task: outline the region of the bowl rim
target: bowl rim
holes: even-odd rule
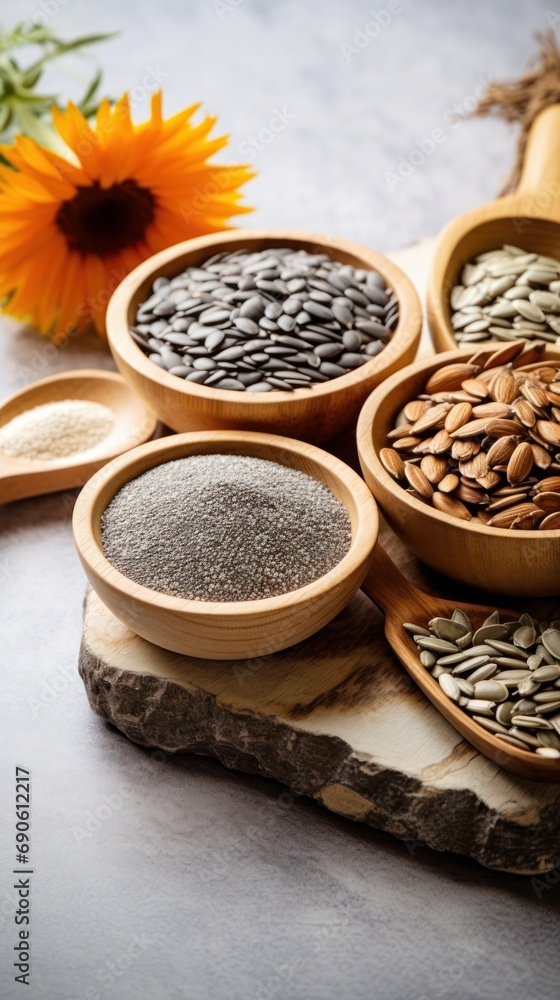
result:
[[[559,221],[546,215],[537,207],[534,212],[527,212],[525,203],[528,195],[515,193],[468,210],[446,223],[437,236],[428,281],[426,300],[426,310],[430,335],[435,349],[441,351],[451,351],[459,348],[451,322],[450,295],[462,265],[456,270],[452,268],[453,280],[448,280],[451,259],[461,244],[468,241],[472,234],[497,224],[510,222],[516,219],[525,219],[552,227],[559,227]],[[464,263],[483,252],[482,248],[466,257]],[[518,245],[522,247],[526,236],[518,234]]]
[[[379,515],[376,501],[361,476],[339,459],[313,445],[279,435],[240,431],[199,431],[172,435],[148,442],[114,459],[93,476],[82,490],[76,502],[73,517],[74,540],[80,558],[95,577],[99,577],[113,590],[163,611],[171,611],[191,617],[237,619],[243,627],[254,617],[283,609],[287,611],[301,604],[305,604],[348,579],[373,553],[379,530]],[[327,573],[303,587],[285,594],[251,601],[211,602],[175,597],[136,583],[113,566],[104,554],[96,536],[96,528],[107,505],[122,486],[149,468],[192,454],[205,454],[203,450],[190,451],[187,446],[204,444],[223,445],[225,454],[232,445],[236,454],[252,454],[251,446],[266,446],[281,464],[282,451],[304,457],[341,482],[354,498],[357,514],[356,532],[346,556]],[[96,507],[105,500],[101,510],[97,514]],[[220,447],[213,447],[212,452],[222,453]],[[146,457],[154,460],[143,466]],[[245,445],[248,450],[238,450]]]
[[[477,344],[475,348],[467,348],[431,355],[407,366],[387,379],[372,391],[361,410],[357,425],[357,445],[361,467],[366,470],[386,489],[397,496],[407,506],[444,527],[452,526],[485,538],[492,537],[503,540],[515,538],[520,541],[560,541],[560,529],[538,531],[488,527],[474,520],[467,521],[442,512],[412,496],[386,471],[373,444],[372,428],[378,417],[380,406],[396,387],[422,372],[429,373],[456,361],[466,361],[482,350],[492,351],[492,343]],[[560,353],[557,358],[545,358],[538,366],[546,366],[546,360],[554,361],[560,367]]]
[[[141,263],[128,274],[113,292],[107,308],[106,321],[107,338],[112,352],[143,377],[179,394],[221,403],[266,407],[292,402],[298,404],[311,397],[321,397],[367,381],[374,376],[380,376],[419,340],[422,327],[422,309],[417,292],[408,276],[395,264],[382,254],[350,240],[307,231],[278,228],[240,229],[222,231],[184,241],[158,252]],[[184,381],[152,363],[130,335],[128,315],[130,303],[141,287],[153,280],[173,263],[189,255],[207,251],[209,256],[232,244],[259,243],[265,245],[313,245],[317,250],[330,253],[337,259],[337,253],[356,258],[358,266],[378,271],[399,300],[399,320],[392,337],[382,351],[370,361],[342,376],[314,386],[310,389],[297,388],[290,392],[281,390],[266,394],[240,393],[240,399],[231,391]],[[187,264],[182,262],[175,273],[179,273]]]

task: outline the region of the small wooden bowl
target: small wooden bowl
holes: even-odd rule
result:
[[[121,372],[130,385],[154,408],[161,421],[177,432],[222,429],[244,429],[283,434],[321,444],[340,434],[354,422],[367,395],[385,378],[413,360],[418,346],[422,323],[421,306],[415,289],[404,273],[384,256],[351,241],[290,230],[246,230],[240,229],[190,240],[164,250],[136,267],[115,290],[107,311],[107,334],[112,353]],[[185,381],[163,370],[151,362],[130,336],[138,305],[149,296],[154,279],[161,275],[171,277],[219,252],[247,248],[252,251],[286,245],[310,251],[327,253],[334,259],[362,268],[376,270],[398,297],[400,314],[395,334],[380,354],[352,372],[308,389],[257,394],[232,392]]]
[[[528,252],[534,252],[560,259],[560,187],[558,181],[560,150],[560,104],[554,104],[546,108],[537,115],[528,136],[521,178],[514,194],[500,198],[462,214],[448,223],[438,237],[427,291],[427,316],[432,340],[437,351],[455,350],[457,346],[451,322],[450,294],[464,265],[483,252],[501,248],[504,243],[516,245]],[[497,348],[501,342],[495,341]]]
[[[132,390],[121,376],[115,372],[95,369],[83,369],[56,374],[35,382],[19,391],[0,404],[0,426],[4,425],[20,414],[37,406],[69,399],[86,400],[104,405],[114,413],[116,430],[92,450],[49,461],[27,459],[0,454],[0,504],[81,486],[100,468],[116,456],[145,442],[154,434],[158,421],[154,413]]]
[[[164,438],[144,445],[110,463],[94,476],[81,492],[75,507],[73,523],[76,546],[89,581],[107,607],[137,634],[157,645],[177,652],[207,659],[225,660],[264,656],[297,643],[319,630],[343,608],[360,587],[370,564],[378,532],[378,518],[376,504],[362,479],[341,461],[311,445],[291,439],[256,433],[228,432],[200,432]],[[119,572],[105,557],[102,550],[100,520],[105,509],[122,486],[148,469],[171,460],[191,455],[210,453],[247,455],[270,460],[304,472],[327,485],[348,510],[352,527],[352,540],[349,552],[330,572],[312,583],[288,594],[250,602],[204,602],[175,598],[137,584]]]
[[[402,541],[426,564],[459,582],[497,594],[532,597],[560,595],[560,530],[524,531],[486,527],[479,522],[462,520],[448,516],[409,494],[384,468],[379,458],[379,452],[386,444],[386,436],[403,406],[422,392],[429,376],[444,365],[469,359],[476,352],[472,349],[463,349],[437,356],[415,363],[392,377],[374,391],[362,409],[358,423],[357,440],[361,467],[367,483],[378,501],[389,524]],[[558,351],[546,349],[542,358],[559,361]],[[491,352],[497,349],[495,344],[485,346]]]

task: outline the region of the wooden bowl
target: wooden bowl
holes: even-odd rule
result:
[[[385,470],[379,458],[379,452],[386,444],[386,436],[402,406],[422,392],[429,376],[443,365],[468,360],[476,352],[472,349],[463,349],[429,358],[411,365],[389,379],[372,393],[363,408],[358,422],[357,439],[361,467],[365,478],[392,529],[419,558],[434,569],[462,583],[497,594],[534,597],[560,594],[560,530],[536,531],[492,528],[475,521],[467,521],[452,517],[413,497]],[[542,358],[559,361],[558,351],[546,349]],[[488,344],[489,353],[497,348]]]
[[[110,463],[94,476],[81,492],[75,507],[73,524],[76,546],[89,581],[107,607],[137,634],[161,647],[197,657],[220,660],[264,656],[299,642],[320,629],[344,607],[359,588],[370,564],[378,532],[378,518],[376,504],[361,477],[339,460],[319,449],[303,442],[266,434],[218,431],[186,434],[161,439],[142,446]],[[352,542],[348,553],[329,573],[308,585],[285,595],[247,602],[207,602],[182,599],[166,595],[137,584],[119,572],[105,557],[102,550],[100,521],[104,510],[122,486],[148,469],[171,460],[191,455],[209,453],[247,455],[270,460],[304,472],[327,485],[348,510],[352,527]]]
[[[422,319],[420,302],[412,283],[397,266],[378,253],[346,240],[290,230],[244,230],[240,229],[190,240],[162,251],[138,266],[119,285],[111,299],[107,314],[107,334],[112,353],[121,372],[130,385],[153,407],[161,421],[177,432],[222,429],[244,429],[284,434],[315,443],[322,443],[341,433],[355,422],[362,404],[371,390],[385,378],[413,360],[420,338]],[[215,253],[247,247],[252,251],[283,245],[328,254],[333,258],[360,268],[375,269],[397,295],[400,309],[399,322],[391,340],[379,355],[352,372],[308,389],[297,389],[292,392],[238,393],[188,382],[166,372],[150,361],[130,335],[138,305],[149,296],[154,279],[160,275],[173,277],[190,265],[197,265]]]
[[[101,467],[116,456],[145,442],[154,434],[158,421],[154,413],[131,389],[120,375],[114,372],[95,369],[84,369],[60,373],[37,381],[19,391],[0,404],[0,426],[4,425],[20,414],[34,407],[63,400],[74,399],[92,401],[108,407],[113,413],[115,420],[115,430],[94,449],[54,460],[31,460],[0,454],[0,504],[81,486]]]
[[[505,243],[516,245],[529,252],[534,252],[560,259],[560,187],[558,180],[560,157],[560,105],[556,104],[546,108],[536,117],[529,133],[521,177],[516,191],[513,195],[497,199],[460,215],[445,226],[437,241],[427,292],[427,314],[432,340],[437,351],[448,351],[458,348],[451,322],[450,295],[465,264],[481,253],[500,248]]]

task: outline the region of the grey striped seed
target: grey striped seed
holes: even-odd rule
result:
[[[500,626],[513,643],[495,638],[474,646],[469,622],[464,614],[456,611],[451,618],[436,617],[430,620],[427,627],[407,622],[407,629],[414,637],[419,650],[420,660],[438,682],[443,692],[487,731],[508,744],[530,752],[549,751],[551,757],[560,756],[560,664],[552,654],[560,637],[560,621],[538,623],[529,614],[523,614],[518,621],[500,623],[497,611],[491,614],[475,635],[489,636],[481,629],[490,629]],[[436,657],[437,651],[421,647],[441,643],[455,645],[463,638],[457,633],[466,629],[470,647]],[[498,671],[498,666],[513,664],[513,669]],[[545,635],[548,642],[548,651],[542,641]],[[511,657],[512,647],[516,650],[516,655]],[[505,650],[508,655],[495,655]]]
[[[379,274],[331,260],[327,254],[314,254],[291,247],[276,247],[260,251],[245,250],[216,254],[198,266],[190,268],[170,280],[162,276],[155,279],[150,297],[137,308],[136,328],[131,330],[132,337],[153,363],[191,381],[206,384],[191,369],[195,359],[212,355],[229,374],[220,382],[214,374],[208,384],[240,391],[261,384],[280,390],[305,387],[336,378],[361,365],[381,351],[398,323],[398,301]],[[247,347],[250,340],[294,333],[298,360],[290,359],[289,369],[295,368],[289,380],[266,375],[272,368],[263,356],[263,345]],[[321,344],[329,345],[317,360],[309,361],[307,350]],[[263,375],[258,382],[252,378],[242,383],[236,376],[244,371]],[[168,349],[174,347],[186,348],[185,358]],[[279,350],[268,352],[280,356]]]

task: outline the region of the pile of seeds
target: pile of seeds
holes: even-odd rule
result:
[[[501,248],[481,254],[464,266],[460,279],[451,292],[452,324],[457,342],[464,345],[489,340],[513,341],[519,338],[544,340],[554,343],[560,336],[560,261],[507,244]]]
[[[542,352],[542,345],[517,342],[492,353],[482,351],[467,363],[450,364],[438,369],[427,381],[424,392],[404,406],[387,438],[390,446],[381,449],[380,458],[386,470],[416,497],[448,515],[468,520],[476,518],[484,525],[502,528],[551,530],[560,528],[560,362],[543,362],[542,367],[530,368]]]
[[[132,336],[154,363],[185,380],[222,389],[255,392],[306,388],[346,374],[376,356],[390,339],[398,322],[398,302],[379,274],[339,263],[325,254],[279,247],[253,252],[244,250],[217,254],[199,266],[189,267],[175,278],[158,277],[154,282],[152,296],[139,307]]]
[[[0,428],[0,453],[30,461],[53,461],[66,458],[93,449],[107,439],[115,427],[115,419],[112,409],[93,400],[81,399],[62,399],[33,407],[15,416]]]
[[[247,601],[284,594],[303,587],[329,572],[348,552],[351,540],[351,525],[347,510],[326,485],[304,473],[271,461],[245,456],[210,454],[179,459],[156,466],[124,485],[105,510],[101,520],[103,552],[108,560],[128,578],[153,590],[183,598],[206,601]]]
[[[475,631],[468,617],[462,610],[456,610],[451,619],[433,618],[426,627],[408,623],[403,626],[411,634],[420,652],[420,661],[438,682],[444,693],[483,727],[503,742],[545,757],[560,758],[560,621],[539,623],[526,613],[519,620],[501,623],[498,612],[494,613]]]

